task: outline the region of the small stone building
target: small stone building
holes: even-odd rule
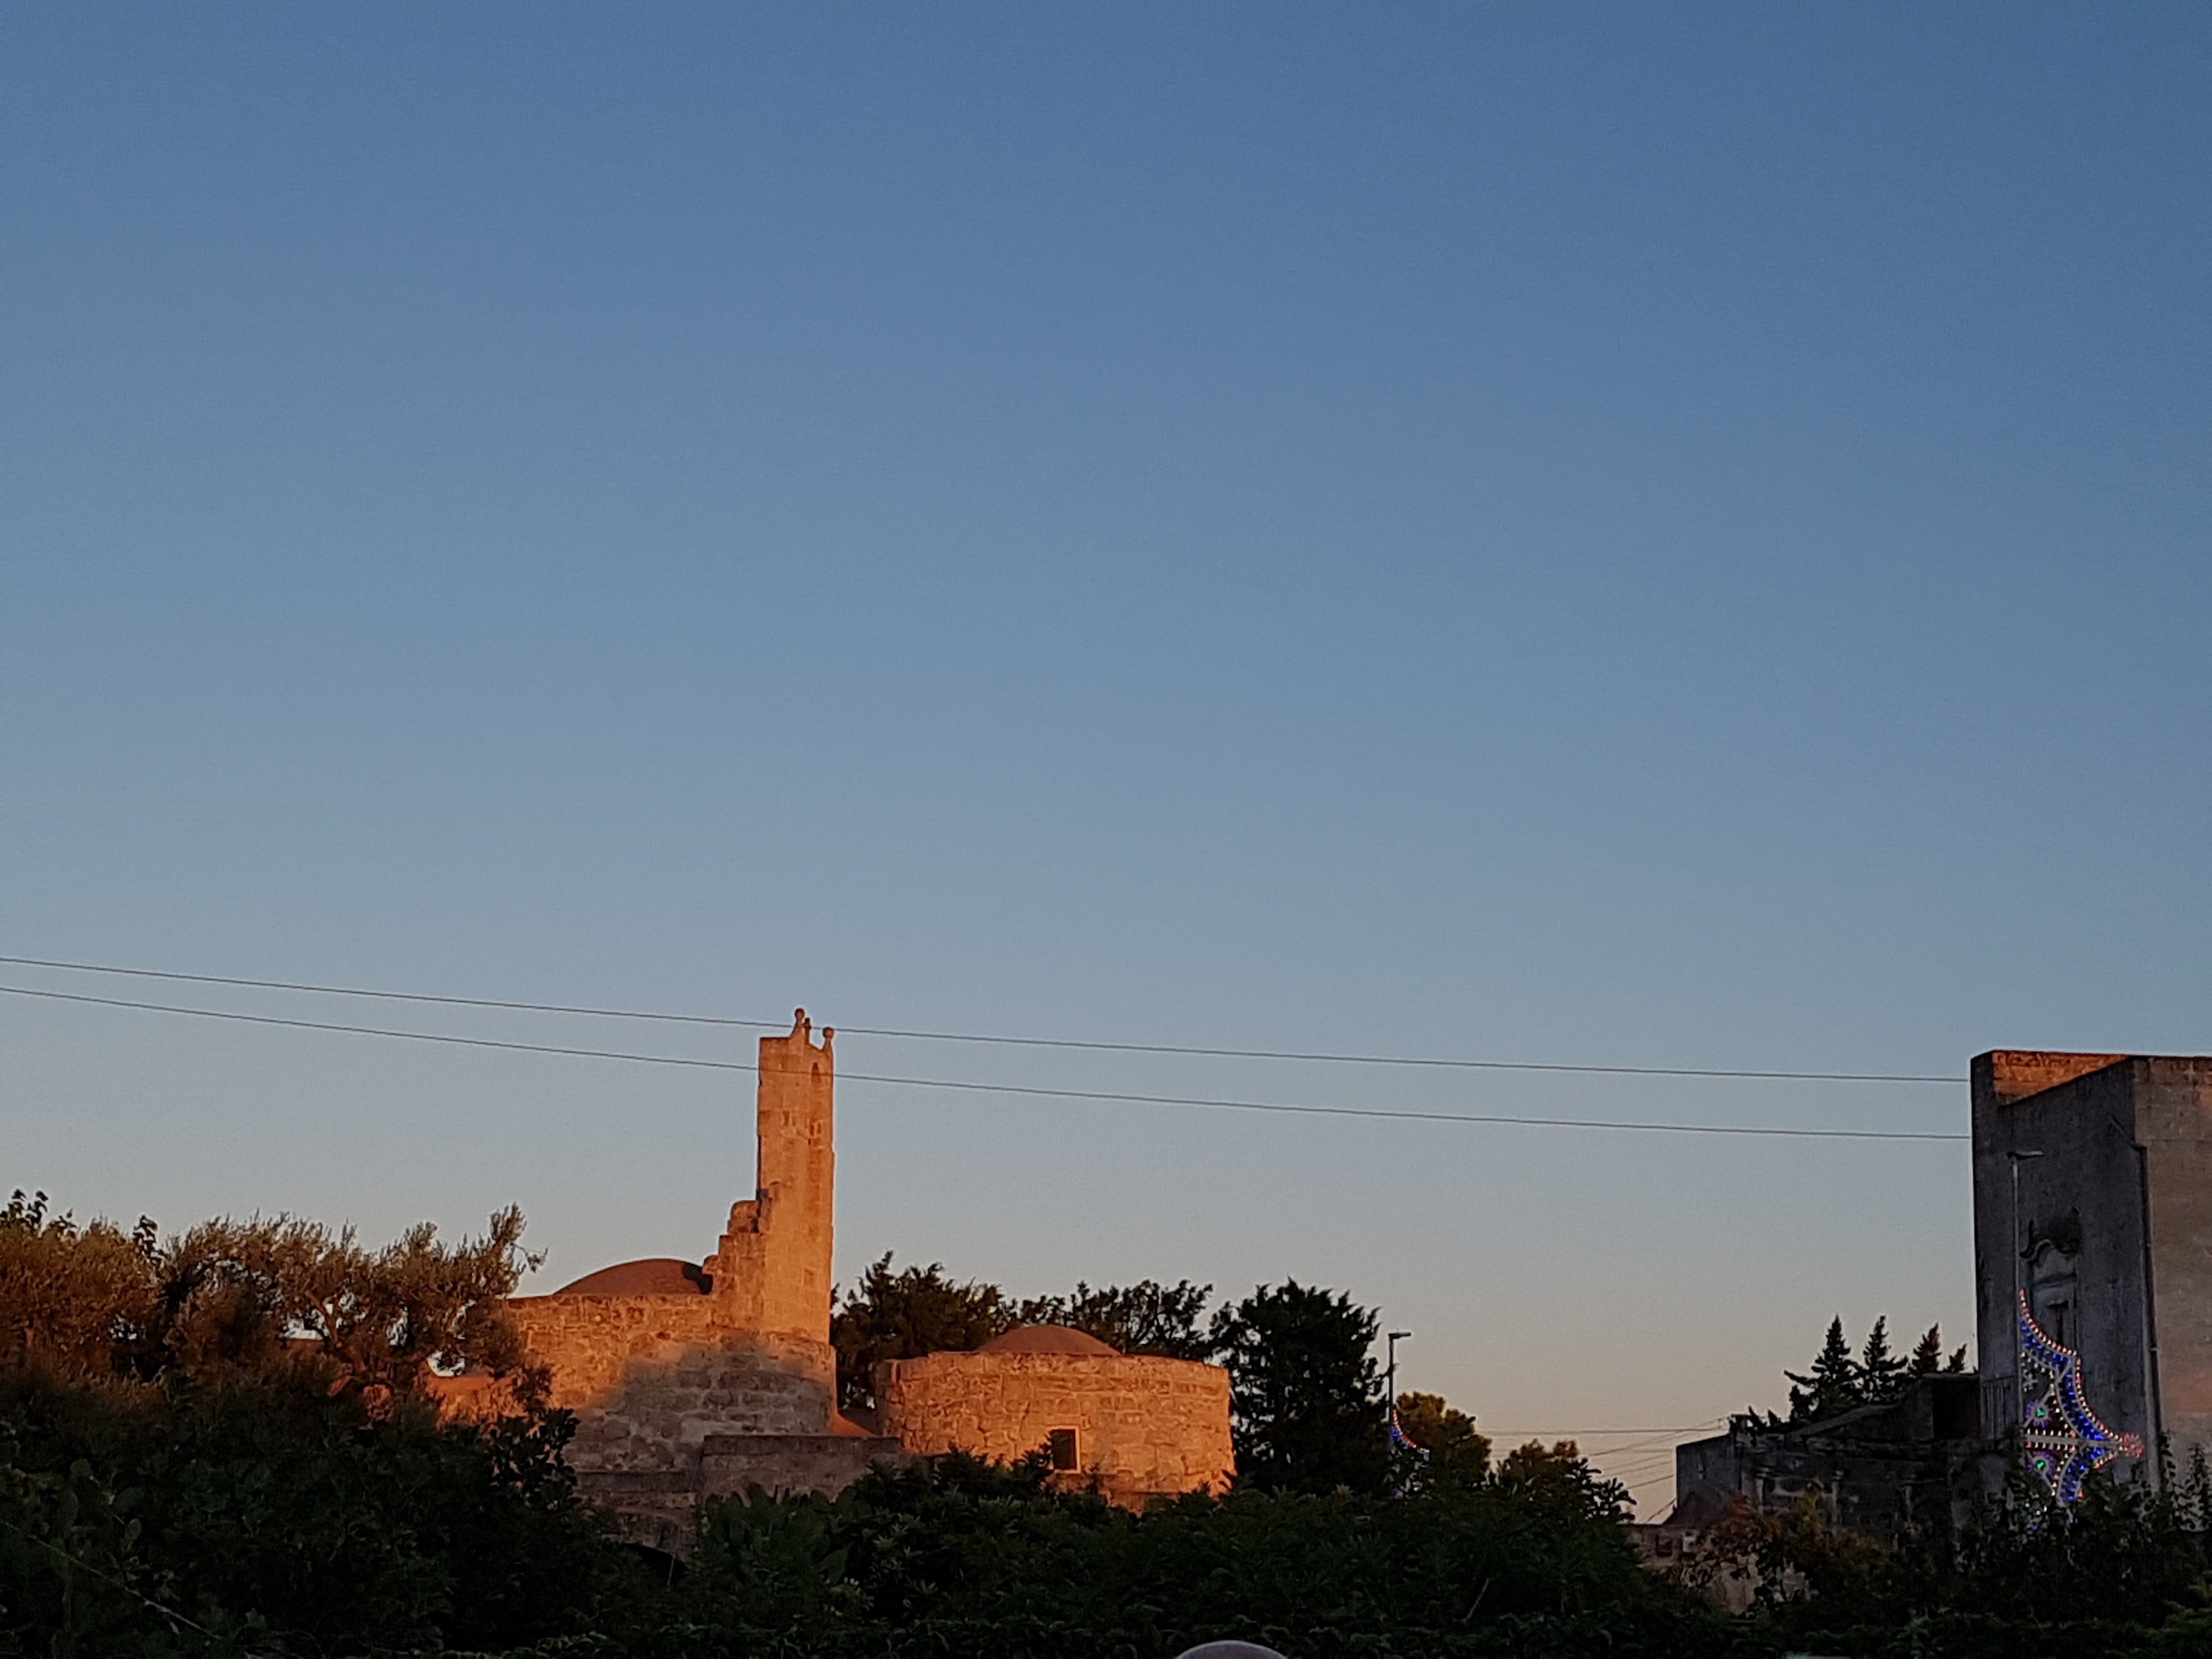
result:
[[[1218,1366],[1167,1358],[1124,1355],[1095,1337],[1065,1327],[1036,1326],[1005,1333],[974,1352],[946,1352],[877,1364],[873,1379],[879,1424],[909,1453],[933,1455],[957,1449],[997,1461],[1012,1461],[1043,1449],[1055,1474],[1068,1484],[1096,1487],[1112,1502],[1139,1508],[1149,1498],[1224,1489],[1233,1474],[1228,1374]]]
[[[1009,1461],[1049,1445],[1071,1480],[1093,1478],[1121,1502],[1222,1485],[1231,1469],[1227,1373],[1194,1362],[1127,1357],[1075,1331],[1015,1331],[978,1354],[937,1354],[894,1365],[879,1434],[838,1413],[835,1352],[830,1341],[834,1235],[834,1030],[825,1028],[817,1044],[803,1009],[790,1034],[759,1042],[757,1176],[752,1195],[734,1204],[716,1250],[698,1263],[664,1258],[630,1261],[587,1275],[549,1295],[510,1298],[507,1311],[550,1382],[550,1404],[574,1412],[580,1426],[568,1455],[584,1494],[617,1513],[633,1538],[674,1551],[686,1548],[700,1499],[750,1489],[835,1493],[878,1461],[962,1448]],[[482,1415],[513,1403],[479,1378],[459,1377],[440,1387],[452,1411]]]

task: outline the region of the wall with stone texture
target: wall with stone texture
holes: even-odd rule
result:
[[[1156,1357],[942,1352],[919,1358],[881,1363],[873,1372],[880,1429],[913,1455],[932,1455],[958,1449],[998,1461],[1016,1460],[1043,1446],[1053,1429],[1077,1429],[1083,1478],[1096,1477],[1107,1497],[1128,1504],[1152,1496],[1224,1488],[1233,1473],[1228,1373],[1218,1366]]]
[[[579,1494],[611,1513],[623,1538],[683,1557],[689,1555],[695,1543],[701,1501],[744,1493],[757,1487],[779,1494],[817,1493],[834,1497],[877,1462],[902,1461],[896,1441],[842,1432],[828,1436],[708,1436],[685,1462],[667,1469],[591,1469],[578,1473]]]
[[[802,1009],[788,1036],[762,1038],[758,1046],[756,1184],[751,1196],[734,1203],[716,1252],[704,1264],[730,1322],[751,1329],[828,1341],[833,1288],[835,1153],[834,1146],[834,1030],[825,1027],[818,1045]]]
[[[535,1360],[551,1370],[550,1404],[576,1413],[580,1428],[568,1455],[579,1470],[640,1470],[675,1468],[695,1458],[708,1435],[819,1436],[830,1432],[834,1416],[835,1354],[827,1343],[733,1328],[712,1296],[599,1297],[570,1295],[513,1299],[507,1307]]]

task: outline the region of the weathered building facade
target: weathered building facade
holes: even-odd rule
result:
[[[2161,1440],[2181,1467],[2199,1449],[2212,1457],[2212,1058],[1997,1049],[1972,1061],[1972,1134],[1978,1371],[1921,1379],[1899,1402],[1786,1427],[1739,1418],[1727,1434],[1677,1447],[1676,1512],[1654,1533],[1708,1528],[1734,1504],[1771,1514],[1810,1498],[1829,1521],[1878,1534],[1929,1525],[2000,1484],[2008,1468],[2023,1465],[2068,1502],[2093,1470],[2124,1482],[2158,1478]]]
[[[1972,1062],[1972,1135],[1978,1325],[1983,1431],[1993,1443],[2015,1443],[2053,1481],[2064,1478],[2068,1440],[2083,1442],[2080,1467],[2102,1467],[2120,1480],[2154,1477],[2160,1438],[2184,1465],[2197,1448],[2212,1455],[2212,1058],[1993,1050]],[[2085,1421],[2061,1422],[2069,1386],[2087,1406]]]
[[[1978,1380],[1971,1373],[1938,1374],[1913,1378],[1894,1400],[1807,1423],[1782,1425],[1746,1415],[1733,1419],[1726,1433],[1676,1447],[1676,1503],[1666,1526],[1707,1530],[1723,1520],[1735,1504],[1765,1514],[1783,1513],[1808,1501],[1826,1523],[1889,1539],[1911,1529],[1943,1528],[2002,1478],[2002,1464],[1991,1462],[1982,1438]]]

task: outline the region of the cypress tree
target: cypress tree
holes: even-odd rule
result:
[[[1942,1352],[1939,1325],[1931,1325],[1913,1349],[1909,1360],[1909,1373],[1916,1376],[1936,1373],[1942,1366]]]
[[[1821,1349],[1807,1374],[1784,1372],[1791,1383],[1790,1422],[1802,1423],[1835,1415],[1867,1403],[1859,1363],[1853,1356],[1838,1316],[1832,1321]]]
[[[1903,1390],[1908,1362],[1891,1352],[1887,1330],[1886,1316],[1877,1317],[1866,1340],[1859,1366],[1860,1391],[1865,1403],[1887,1403],[1898,1398]]]

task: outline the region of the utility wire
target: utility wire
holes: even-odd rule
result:
[[[848,1034],[901,1039],[1109,1052],[1441,1068],[1659,1077],[1939,1085],[1957,1085],[1966,1079],[1945,1075],[1647,1066],[1254,1049],[1003,1036],[841,1025]],[[785,1030],[786,1022],[431,994],[131,968],[0,955],[0,964],[208,984],[440,1005],[759,1030]]]
[[[1957,1133],[1585,1120],[1318,1105],[1044,1087],[843,1072],[844,1080],[900,1086],[1035,1097],[1358,1118],[1681,1133],[1884,1141],[1962,1142],[1969,1137]],[[267,1026],[355,1034],[481,1048],[753,1073],[758,1067],[749,1063],[507,1041],[199,1008],[1,985],[0,994],[188,1016]]]
[[[107,1573],[74,1555],[61,1546],[7,1521],[0,1520],[0,1526],[49,1551],[75,1568],[129,1595],[167,1619],[214,1639],[217,1633],[163,1603],[155,1601],[131,1584]]]

